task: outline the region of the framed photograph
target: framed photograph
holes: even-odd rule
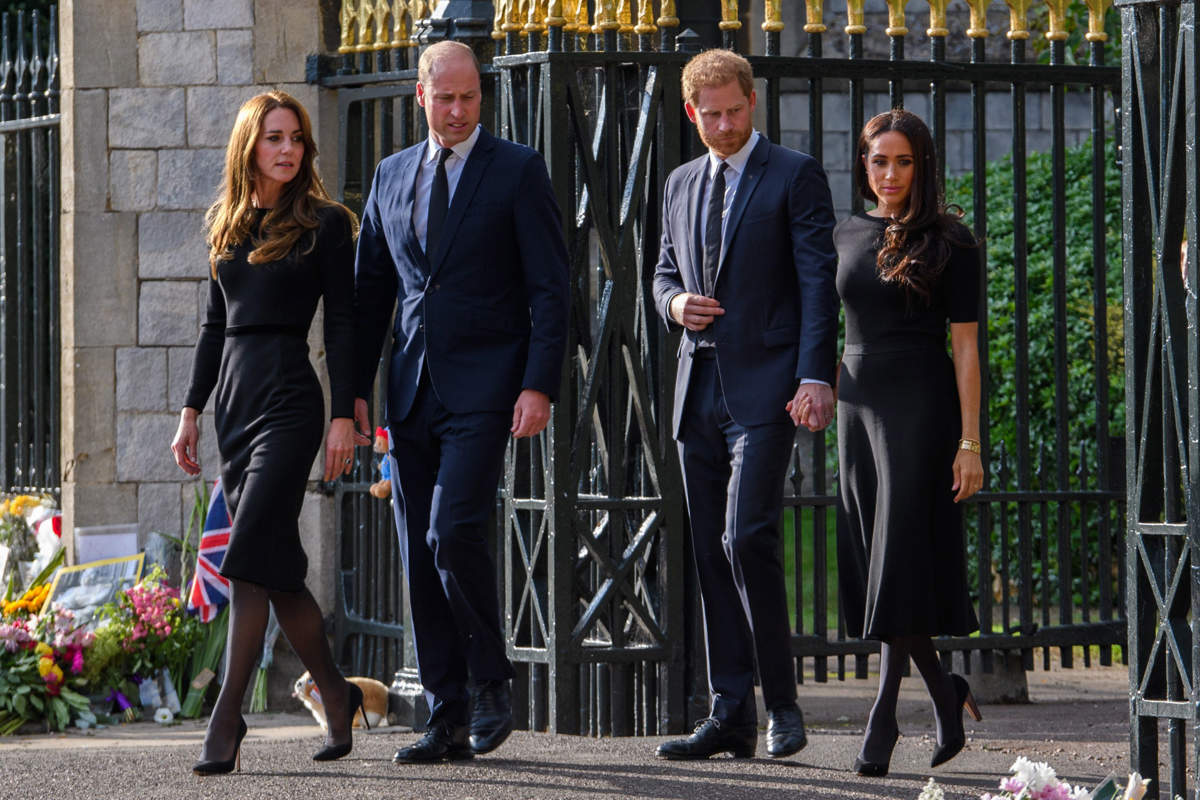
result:
[[[1096,788],[1092,793],[1092,800],[1118,800],[1123,794],[1123,785],[1118,783],[1116,777],[1110,774]]]
[[[100,607],[117,599],[120,592],[135,585],[141,577],[144,564],[144,552],[133,556],[105,559],[69,567],[63,567],[57,572],[46,602],[47,607],[71,610],[75,614],[77,624],[93,628],[93,618]]]

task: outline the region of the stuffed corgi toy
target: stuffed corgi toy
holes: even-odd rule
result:
[[[386,721],[388,706],[388,689],[382,682],[370,678],[356,677],[348,677],[348,681],[358,686],[362,691],[366,720],[371,728],[379,726],[382,721]],[[307,670],[294,683],[293,696],[297,698],[307,707],[323,730],[327,729],[326,715],[320,692]],[[363,727],[363,713],[357,710],[351,727],[358,728]]]
[[[378,464],[381,479],[369,487],[369,493],[376,498],[383,499],[390,498],[392,491],[392,487],[390,479],[390,462],[388,456],[389,445],[387,428],[381,426],[376,429],[373,447],[374,452],[380,456]]]

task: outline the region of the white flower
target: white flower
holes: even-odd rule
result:
[[[941,787],[939,787],[931,776],[916,800],[944,800],[945,796]]]
[[[1082,786],[1078,786],[1071,790],[1069,796],[1071,800],[1091,800],[1092,794],[1089,790]]]
[[[1149,786],[1150,780],[1142,778],[1139,773],[1133,771],[1130,775],[1124,796],[1124,800],[1140,800],[1145,794]]]
[[[174,720],[174,716],[170,709],[164,706],[165,707],[160,707],[155,711],[154,718],[155,722],[162,724],[171,724]]]

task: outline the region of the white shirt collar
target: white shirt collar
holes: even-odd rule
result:
[[[474,131],[464,140],[451,147],[454,154],[465,161],[470,154],[480,135],[481,129],[481,125],[477,125]],[[431,163],[436,162],[441,146],[437,144],[431,136],[427,140],[427,149],[425,163]]]
[[[746,164],[759,139],[760,135],[756,130],[752,130],[751,135],[743,146],[735,153],[724,160],[728,167],[740,175],[744,172]],[[708,173],[710,178],[715,175],[722,160],[710,150],[709,155]]]

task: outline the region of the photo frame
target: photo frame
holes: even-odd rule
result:
[[[112,558],[61,568],[56,574],[46,601],[46,607],[71,610],[75,615],[77,624],[90,628],[94,627],[94,617],[102,606],[117,599],[121,591],[133,586],[140,580],[144,565],[145,553],[131,556]]]

